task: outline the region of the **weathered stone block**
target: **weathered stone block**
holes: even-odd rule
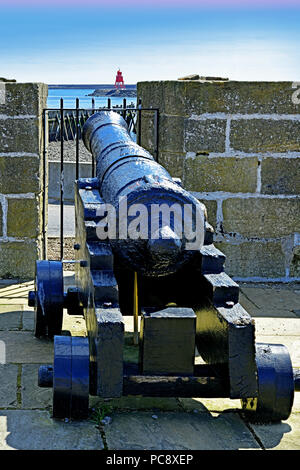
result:
[[[225,87],[229,83],[219,82],[187,81],[189,82],[185,82],[185,114],[192,115],[197,115],[205,113],[228,112],[230,107],[228,102],[226,104]]]
[[[158,108],[162,111],[163,96],[162,94],[164,83],[163,81],[147,81],[143,82],[139,82],[137,85],[137,99],[141,98],[142,102],[142,107],[145,108],[153,107],[154,108]]]
[[[197,197],[198,200],[205,205],[207,212],[207,219],[210,225],[212,225],[214,229],[216,228],[217,214],[217,201],[213,200],[211,200],[201,199],[201,197]]]
[[[2,205],[0,202],[0,236],[4,235],[3,234],[3,212]]]
[[[142,107],[148,108],[150,107],[159,109],[161,114],[167,114],[175,116],[178,115],[182,116],[186,114],[184,112],[185,106],[185,84],[183,81],[172,80],[168,81],[157,81],[139,82],[137,85],[137,95],[142,101]]]
[[[180,117],[172,116],[160,115],[160,122],[159,147],[159,151],[171,151],[181,153],[184,151],[184,118]]]
[[[261,163],[261,193],[266,194],[286,194],[295,195],[300,194],[300,158],[275,158],[269,157],[263,159]]]
[[[40,192],[36,197],[36,201],[38,213],[38,224],[37,231],[42,237],[43,223],[43,218],[45,219],[44,224],[45,222],[45,228],[47,231],[48,227],[48,199],[46,194],[45,207],[45,217],[44,217],[43,196],[43,192]]]
[[[236,233],[246,237],[274,238],[286,236],[292,233],[300,231],[300,203],[299,198],[258,198],[245,199],[235,198],[230,198],[223,201],[223,228],[226,233]]]
[[[42,181],[39,176],[40,166],[40,161],[38,157],[14,157],[4,156],[0,158],[0,193],[4,194],[27,193],[37,193],[41,188]]]
[[[0,119],[0,153],[20,152],[31,153],[38,153],[40,150],[40,144],[41,142],[39,137],[41,130],[39,127],[40,123],[39,119],[30,118],[28,119]]]
[[[234,244],[223,242],[214,243],[217,248],[226,255],[225,270],[228,275],[231,276],[246,278],[253,277],[264,277],[268,278],[285,277],[285,256],[280,241],[277,242],[246,242],[239,244]]]
[[[2,114],[10,116],[21,115],[28,115],[37,116],[41,114],[43,108],[46,108],[47,97],[48,93],[48,85],[41,83],[7,83],[5,86],[5,103],[0,106],[0,115]]]
[[[185,129],[184,133],[185,149],[188,152],[196,152],[204,151],[209,153],[212,152],[225,152],[226,124],[226,120],[218,119],[197,120],[191,119],[185,119]]]
[[[250,119],[252,120],[234,120],[231,122],[230,143],[232,149],[247,152],[283,152],[300,151],[300,121],[289,120]]]
[[[300,245],[296,246],[295,246],[292,253],[292,257],[290,265],[290,276],[295,277],[300,277]]]
[[[38,235],[39,231],[39,226],[38,222],[39,218],[39,212],[36,200],[27,198],[21,199],[14,198],[12,199],[8,199],[7,224],[7,236],[12,237],[26,238],[24,237],[34,238]]]
[[[34,241],[26,242],[0,242],[0,278],[11,278],[30,279],[34,278],[35,272],[35,261],[41,257],[40,249],[38,243]]]
[[[204,155],[199,155],[192,158],[186,158],[184,168],[184,182],[186,189],[193,191],[210,192],[218,191],[233,192],[240,192],[247,193],[256,191],[257,179],[257,167],[258,163],[256,157],[243,158],[225,157],[216,157],[212,158]]]
[[[256,113],[269,114],[298,114],[300,111],[300,105],[293,104],[292,97],[295,90],[292,86],[292,82],[249,82],[227,81],[210,81],[203,82],[191,81],[186,83],[185,93],[186,99],[186,105],[190,110],[191,113],[208,113],[221,112],[233,114],[235,113],[250,114]]]
[[[293,82],[250,82],[226,81],[203,81],[199,80],[181,81],[174,80],[159,82],[155,81],[151,82],[142,82],[138,83],[138,96],[142,98],[143,106],[147,106],[160,107],[161,111],[169,114],[186,115],[223,112],[232,114],[236,113],[249,114],[257,113],[266,114],[300,114],[300,105],[293,102],[292,98],[296,90],[293,86]]]
[[[185,110],[185,86],[184,82],[180,81],[171,81],[164,81],[161,86],[163,99],[161,107],[163,112],[167,114],[184,116],[189,114]]]
[[[171,176],[175,178],[176,177],[181,179],[183,178],[183,174],[184,160],[185,156],[183,153],[167,152],[161,152],[160,151],[158,160],[161,165],[169,172]]]
[[[141,146],[147,150],[154,156],[155,144],[155,113],[150,111],[143,111],[141,117]]]
[[[46,106],[48,86],[40,83],[5,83],[5,97],[0,106],[0,163],[0,194],[35,193],[35,199],[7,198],[7,233],[8,237],[24,238],[29,237],[36,239],[30,243],[16,242],[1,242],[0,249],[0,277],[30,278],[34,276],[35,266],[35,260],[40,257],[41,241],[41,212],[38,216],[41,199],[41,194],[43,175],[41,152],[42,146],[42,111]],[[2,212],[0,212],[0,236],[3,235],[2,218]],[[37,157],[26,157],[21,154],[33,154]],[[17,153],[21,156],[9,156],[13,153]]]

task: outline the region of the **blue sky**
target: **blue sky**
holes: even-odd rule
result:
[[[19,7],[2,5],[0,15],[0,76],[15,78],[19,81],[40,81],[48,83],[113,83],[117,68],[121,67],[126,83],[135,83],[142,80],[153,80],[174,79],[192,73],[221,76],[239,80],[285,80],[300,81],[300,8],[287,7],[275,8],[204,8],[195,6],[171,8],[151,6],[143,8],[133,7],[94,7],[90,5],[84,7]]]

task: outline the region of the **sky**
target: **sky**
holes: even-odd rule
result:
[[[220,76],[235,80],[279,81],[283,80],[300,81],[300,0],[143,0],[81,0],[0,0],[0,77],[13,78],[21,82],[33,81],[51,84],[90,84],[113,83],[117,69],[121,69],[126,83],[135,83],[146,80],[170,80],[196,73],[202,76]]]

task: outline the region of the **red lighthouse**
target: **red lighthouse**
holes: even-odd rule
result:
[[[122,73],[119,68],[119,71],[118,69],[117,73],[115,81],[115,87],[116,89],[121,88],[125,88],[125,87],[124,81]]]

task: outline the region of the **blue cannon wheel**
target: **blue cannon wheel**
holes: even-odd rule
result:
[[[54,355],[53,378],[53,418],[63,418],[84,419],[88,417],[89,394],[89,343],[88,338],[84,337],[60,336],[54,336]]]
[[[256,343],[256,357],[258,390],[258,396],[255,398],[242,399],[242,408],[248,414],[249,420],[257,422],[274,422],[288,419],[292,409],[294,394],[294,380],[292,364],[288,350],[284,345],[278,344],[274,344]]]
[[[40,260],[36,262],[35,291],[35,337],[47,336],[52,337],[61,333],[63,316],[64,291],[63,282],[63,266],[61,262],[57,261]]]

